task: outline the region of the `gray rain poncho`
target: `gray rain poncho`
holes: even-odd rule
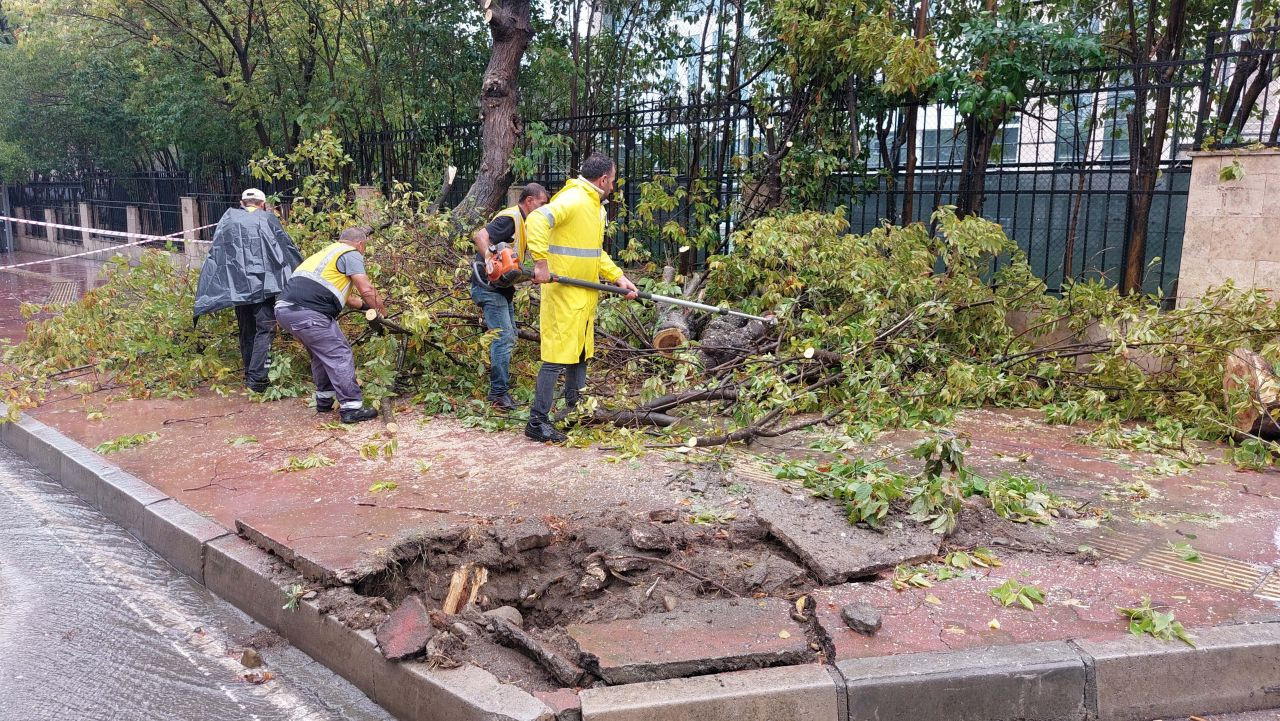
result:
[[[301,253],[273,213],[261,209],[252,211],[241,208],[231,208],[224,213],[215,230],[211,249],[202,267],[195,297],[193,317],[198,319],[202,315],[239,305],[258,303],[282,292],[292,272],[301,262]]]

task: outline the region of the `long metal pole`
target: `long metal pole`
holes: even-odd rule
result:
[[[675,305],[700,310],[711,313],[735,316],[770,323],[776,322],[774,318],[753,315],[729,309],[672,297],[641,291],[637,291],[637,297],[655,302]],[[628,295],[630,291],[619,286],[563,277],[554,274],[550,276],[552,282],[621,295]]]

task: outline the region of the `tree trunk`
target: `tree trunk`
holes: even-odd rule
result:
[[[483,78],[480,98],[482,129],[482,149],[480,167],[473,185],[455,210],[463,220],[473,220],[493,212],[501,206],[512,179],[509,160],[522,130],[522,124],[518,115],[519,90],[517,81],[520,63],[533,35],[530,19],[530,0],[482,0],[493,40],[491,56]]]
[[[970,116],[966,121],[966,139],[965,152],[957,194],[957,215],[962,218],[971,215],[980,215],[985,201],[985,175],[999,124],[991,124]]]
[[[1275,412],[1280,409],[1280,380],[1271,366],[1261,355],[1246,348],[1239,348],[1227,356],[1223,381],[1224,402],[1230,412],[1233,392],[1243,388],[1249,400],[1233,414],[1233,426],[1243,435],[1256,435],[1268,438],[1274,438],[1280,435],[1280,429],[1275,420]]]
[[[652,341],[652,348],[660,350],[669,350],[686,344],[690,336],[689,310],[678,305],[658,304],[658,318]],[[697,294],[703,277],[700,273],[690,278],[681,293],[683,297],[691,299]],[[670,284],[675,278],[675,268],[669,265],[663,271],[663,281]]]

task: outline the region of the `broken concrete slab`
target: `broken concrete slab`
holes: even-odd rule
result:
[[[629,533],[631,545],[640,550],[666,552],[670,551],[672,547],[671,542],[668,538],[666,532],[659,526],[652,523],[641,523],[631,528]]]
[[[815,500],[807,496],[795,496],[770,489],[760,489],[753,501],[757,522],[799,557],[806,567],[826,586],[870,576],[900,564],[920,562],[938,554],[943,538],[922,525],[908,521],[880,532],[853,526],[835,504]]]
[[[309,507],[281,512],[247,514],[235,520],[236,532],[260,548],[279,557],[309,579],[326,584],[350,584],[384,569],[391,558],[389,552],[399,541],[425,531],[445,529],[458,522],[455,517],[435,512],[364,506],[347,503],[322,503]]]
[[[845,721],[846,716],[840,713],[839,690],[827,668],[821,665],[807,664],[798,666],[753,670],[639,684],[587,689],[581,693],[583,721],[721,721],[728,718],[737,721]]]
[[[790,617],[791,605],[781,598],[685,601],[675,611],[626,620],[568,626],[567,633],[580,650],[583,666],[611,684],[636,683],[704,674],[810,662],[813,658],[803,627]]]
[[[378,645],[384,657],[390,660],[398,660],[417,654],[423,650],[434,633],[428,611],[420,598],[415,595],[406,598],[377,629],[376,634]]]

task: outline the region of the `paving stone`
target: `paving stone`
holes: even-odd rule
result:
[[[584,690],[581,694],[583,721],[775,721],[844,721],[839,712],[837,687],[826,667],[812,664],[799,665]]]
[[[1129,637],[1108,641],[1078,641],[1077,645],[1090,663],[1096,687],[1096,712],[1099,718],[1120,721],[1240,712],[1280,707],[1280,623],[1258,623],[1190,630],[1197,645],[1194,649],[1179,641],[1166,642],[1147,637]]]
[[[1085,718],[1086,671],[1082,660],[1072,647],[1062,641],[938,653],[912,654],[841,661],[836,666],[846,679],[850,721],[1080,721]]]
[[[376,639],[384,657],[391,660],[406,658],[422,651],[434,633],[428,611],[419,596],[413,595],[406,598],[376,630]]]
[[[806,496],[794,496],[779,492],[762,491],[753,499],[757,521],[772,535],[794,552],[811,572],[826,586],[866,577],[901,564],[919,562],[938,554],[943,538],[922,525],[909,522],[898,528],[887,528],[884,533],[852,526],[836,505],[825,501],[815,501]]]
[[[845,605],[841,611],[842,618],[850,628],[866,635],[873,635],[881,628],[882,620],[880,612],[868,603],[862,602],[854,602]]]
[[[145,507],[139,530],[139,538],[176,568],[199,582],[203,584],[205,546],[209,541],[230,534],[226,528],[200,515],[172,499],[165,499]]]
[[[683,602],[675,611],[644,616],[636,619],[568,626],[567,631],[582,655],[582,664],[610,684],[625,684],[720,672],[808,662],[813,659],[803,628],[790,617],[791,604],[781,598]]]

